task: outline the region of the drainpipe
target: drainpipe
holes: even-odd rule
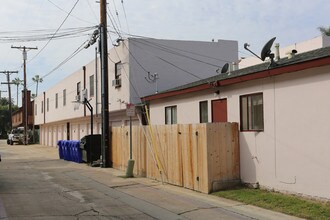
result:
[[[47,93],[43,92],[44,100],[43,104],[44,106],[43,105],[44,115],[44,125],[46,122],[46,94]]]
[[[98,114],[98,70],[97,72],[98,68],[97,61],[98,63],[97,57],[98,49],[99,48],[95,47],[95,106],[96,110],[95,114],[97,118]]]
[[[87,67],[83,66],[83,88],[85,91],[86,87],[86,68]],[[86,105],[84,105],[84,117],[86,117]],[[82,99],[81,101],[83,101]]]

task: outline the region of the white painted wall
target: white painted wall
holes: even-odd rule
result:
[[[330,92],[330,65],[269,78],[251,81],[221,88],[220,98],[227,98],[228,103],[228,122],[240,122],[239,101],[240,95],[262,92],[264,103],[264,132],[240,132],[240,148],[241,178],[243,182],[252,183],[259,182],[261,186],[289,192],[330,199],[330,173],[329,147],[330,139],[330,120],[329,116],[330,108],[330,100],[328,96]],[[178,123],[195,123],[199,120],[198,105],[199,101],[215,99],[212,88],[208,95],[204,93],[197,93],[152,101],[150,105],[151,124],[164,124],[164,106],[178,105]]]

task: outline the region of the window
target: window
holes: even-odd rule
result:
[[[264,125],[263,106],[263,96],[262,92],[257,94],[245,95],[240,97],[240,125],[241,131],[260,131],[264,129]]]
[[[177,122],[177,106],[172,106],[168,107],[165,107],[165,124],[176,124]]]
[[[45,112],[44,111],[44,101],[42,101],[41,106],[41,113]]]
[[[200,119],[200,123],[207,123],[208,121],[208,101],[203,101],[199,102],[199,109]]]
[[[64,89],[63,92],[63,106],[67,105],[66,104],[66,89]]]
[[[121,75],[122,68],[122,64],[123,63],[119,62],[115,64],[115,79],[119,79]]]
[[[90,84],[89,89],[90,95],[89,93],[90,97],[93,97],[94,95],[94,75],[91,75],[89,78],[89,82]]]
[[[56,93],[55,96],[55,107],[57,110],[58,106],[58,93]]]
[[[47,113],[49,110],[49,98],[47,98]]]
[[[77,91],[76,96],[77,94],[77,99],[80,100],[81,86],[81,82],[78,82],[77,85]]]

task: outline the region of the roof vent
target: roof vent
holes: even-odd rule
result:
[[[288,59],[294,58],[296,53],[298,52],[296,51],[298,50],[294,49],[293,50],[286,53],[288,55]]]

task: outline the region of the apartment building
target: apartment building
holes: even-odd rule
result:
[[[132,118],[134,124],[139,124],[144,117],[139,111],[140,98],[149,95],[198,80],[216,75],[218,69],[228,62],[238,61],[238,41],[222,40],[214,42],[166,40],[139,38],[118,39],[116,44],[108,51],[109,63],[109,122],[110,126],[123,126],[128,124],[129,118],[126,113],[127,104],[134,104],[136,108],[136,116]],[[93,108],[93,132],[101,134],[101,82],[100,67],[100,60],[93,60],[79,69],[51,88],[45,91],[34,100],[35,118],[35,124],[40,127],[40,143],[49,146],[56,146],[57,141],[63,139],[79,139],[91,132],[90,112],[87,107],[76,102],[80,100],[84,94]]]

